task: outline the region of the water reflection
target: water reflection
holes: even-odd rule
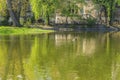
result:
[[[0,59],[1,57],[0,62],[0,66],[1,64],[0,69],[1,69],[0,72],[1,70],[0,74],[2,78],[2,80],[18,80],[20,79],[25,80],[24,70],[23,65],[23,60],[24,62],[23,57],[24,56],[26,56],[26,50],[29,54],[30,51],[28,50],[30,49],[28,45],[30,45],[30,41],[24,41],[24,37],[21,36],[21,39],[20,37],[8,36],[2,36],[0,42]],[[22,46],[25,44],[26,44],[27,49],[24,49],[26,48]]]
[[[38,35],[34,35],[14,36],[0,36],[0,74],[1,80],[89,80],[119,80],[120,78],[120,42],[119,44],[120,37],[120,33],[92,33],[83,32],[79,33],[55,33]]]

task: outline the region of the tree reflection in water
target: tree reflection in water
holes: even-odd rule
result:
[[[0,39],[0,75],[2,78],[4,80],[10,79],[15,80],[85,80],[89,79],[90,80],[119,80],[120,78],[120,74],[119,69],[120,71],[120,54],[119,56],[120,50],[120,45],[119,43],[120,37],[115,35],[118,35],[118,33],[90,33],[82,32],[80,33],[57,33],[49,34],[18,36],[1,36]],[[74,41],[72,40],[75,39]]]

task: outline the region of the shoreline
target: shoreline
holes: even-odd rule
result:
[[[119,27],[107,26],[99,24],[91,25],[90,26],[86,25],[82,25],[76,24],[77,25],[73,24],[74,25],[68,24],[58,24],[51,26],[41,25],[36,28],[39,28],[45,30],[52,30],[60,32],[59,31],[65,32],[63,31],[78,31],[76,32],[83,31],[90,31],[103,32],[117,31],[120,31],[120,28]]]
[[[120,28],[119,27],[115,27],[102,25],[89,25],[91,26],[85,25],[78,25],[64,24],[57,24],[52,26],[42,25],[36,25],[38,26],[34,25],[33,25],[27,28],[23,27],[18,27],[4,26],[0,26],[0,35],[17,35],[32,34],[40,34],[44,33],[59,32],[68,32],[66,31],[70,32],[68,31],[79,32],[85,31],[88,32],[106,32],[117,31],[115,32],[120,31]]]

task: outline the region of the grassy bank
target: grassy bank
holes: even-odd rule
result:
[[[45,33],[54,32],[51,30],[44,30],[37,28],[22,28],[14,27],[4,26],[0,26],[0,35],[13,35],[26,34],[38,34]]]

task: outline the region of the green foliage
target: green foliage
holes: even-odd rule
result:
[[[90,26],[92,26],[92,25],[96,24],[96,19],[92,18],[88,18],[87,20],[87,24]]]
[[[9,24],[7,20],[5,18],[2,22],[1,20],[1,25],[8,25]]]
[[[55,12],[62,13],[62,15],[67,16],[71,16],[72,14],[72,16],[77,14],[78,12],[78,6],[76,4],[79,2],[83,3],[85,1],[83,0],[73,0],[75,1],[71,0],[65,0],[67,1],[61,0],[45,0],[47,1],[41,0],[30,0],[31,6],[32,6],[32,10],[35,16],[35,18],[36,20],[40,18],[41,17],[44,19],[46,23],[49,23],[49,18],[51,15],[55,15]]]
[[[63,5],[58,7],[61,11],[62,13],[62,15],[69,16],[73,16],[78,14],[78,10],[80,9],[77,4],[79,3],[84,4],[85,2],[85,0],[68,0],[64,1],[61,1],[59,4]]]
[[[120,0],[115,1],[117,2],[120,7]]]
[[[78,10],[78,6],[75,4],[77,3],[69,2],[70,3],[66,4],[65,8],[62,9],[62,14],[66,16],[69,16],[76,15]]]
[[[31,26],[31,22],[32,24],[31,18],[27,18],[26,23],[25,22],[24,26],[28,26],[28,28],[30,24]]]
[[[7,9],[6,4],[6,0],[0,0],[0,16],[6,16],[6,7]]]
[[[20,3],[22,4],[21,9],[20,15],[22,16],[26,16],[27,11],[29,11],[30,6],[30,2],[29,4],[28,0],[24,0]]]
[[[120,2],[120,0],[93,0],[93,2],[94,2],[100,6],[104,6],[106,10],[109,21],[109,25],[112,25],[113,15],[115,8],[115,4]]]
[[[35,18],[36,20],[40,18],[41,17],[45,19],[45,22],[49,16],[53,13],[54,13],[55,9],[55,6],[56,0],[45,0],[47,1],[41,0],[30,0],[30,1],[32,8],[33,13],[34,11]]]
[[[8,25],[8,21],[6,17],[2,17],[1,15],[0,20],[0,25]]]
[[[56,15],[55,14],[56,12],[61,13],[63,13],[61,14],[68,17],[73,17],[79,13],[78,10],[79,12],[80,8],[79,6],[78,8],[78,3],[80,3],[80,5],[86,5],[85,4],[86,1],[84,0],[29,0],[31,1],[25,0],[11,0],[12,4],[13,12],[14,10],[15,15],[17,15],[17,17],[22,16],[22,17],[26,17],[28,8],[30,9],[30,4],[31,6],[31,8],[35,16],[35,19],[38,20],[40,18],[44,19],[45,23],[47,24],[49,23],[49,19],[52,15],[52,17]],[[107,11],[107,17],[108,15],[110,19],[111,18],[113,10],[114,10],[115,6],[114,6],[117,1],[119,5],[120,4],[120,0],[93,0],[94,3],[99,5],[100,6],[104,5],[106,7]],[[5,15],[9,16],[9,13],[7,14],[6,0],[0,0],[0,15],[4,15],[7,16]],[[21,23],[24,24],[24,20],[20,20]],[[86,21],[88,22],[92,23],[91,22],[94,20],[89,20],[91,21]],[[32,22],[30,21],[26,22],[30,24]],[[21,8],[21,12],[20,10],[19,8]],[[21,6],[21,7],[19,6],[20,4]],[[82,6],[81,7],[83,8]],[[82,12],[82,9],[81,10]]]

